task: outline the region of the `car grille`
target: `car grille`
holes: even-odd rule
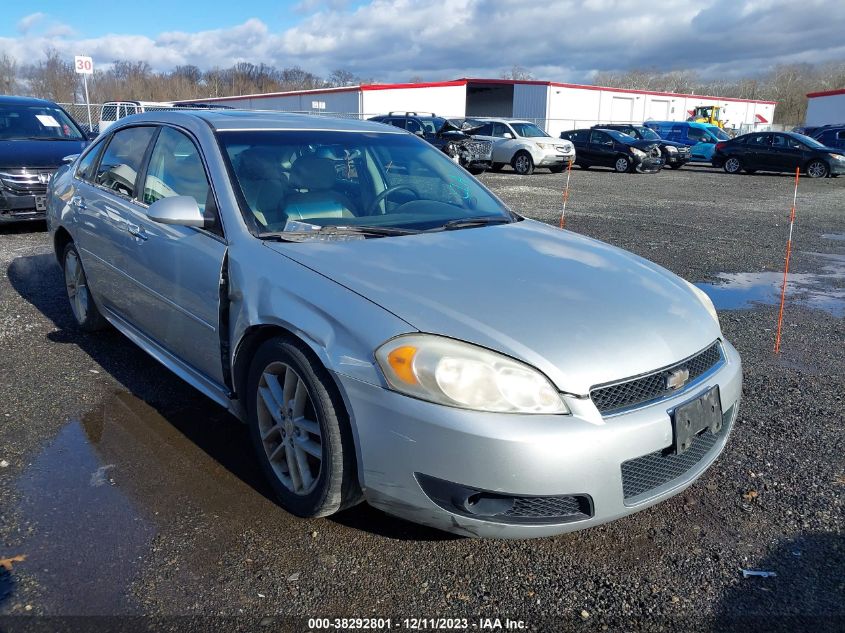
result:
[[[624,462],[621,466],[623,490],[623,497],[626,502],[637,497],[648,498],[650,492],[683,476],[705,459],[717,443],[729,433],[736,407],[733,406],[723,413],[723,422],[721,430],[715,434],[705,431],[693,439],[691,447],[681,454],[666,454],[661,450]]]
[[[7,169],[0,172],[0,180],[4,186],[13,192],[20,195],[41,195],[46,193],[47,185],[55,170],[45,170]]]
[[[690,152],[688,147],[678,147],[677,150],[679,154],[689,154]]]
[[[592,516],[591,504],[588,498],[583,496],[560,496],[556,497],[515,497],[513,507],[501,516],[513,520],[550,519],[567,520],[578,520]]]
[[[689,375],[685,388],[689,386],[694,380],[713,368],[722,361],[721,347],[718,341],[700,353],[673,365],[648,374],[613,384],[593,388],[590,393],[591,398],[598,409],[604,415],[610,415],[632,407],[645,404],[679,392],[667,388],[667,378],[671,372],[680,369],[688,369]]]
[[[463,143],[462,145],[466,150],[472,160],[490,160],[492,152],[492,141],[474,140]]]
[[[661,157],[661,151],[659,146],[655,146],[650,150],[649,154],[654,158],[658,158]]]

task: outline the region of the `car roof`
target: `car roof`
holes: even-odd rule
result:
[[[55,107],[57,104],[48,100],[22,96],[6,95],[0,95],[0,104],[17,105],[34,105],[51,106]]]
[[[188,122],[203,122],[216,131],[275,130],[315,130],[396,134],[408,134],[406,131],[377,122],[338,118],[319,115],[299,114],[276,111],[236,110],[238,109],[222,110],[196,109],[184,108],[180,109],[156,111],[133,115],[120,119],[121,126],[146,122],[184,124]]]
[[[509,124],[517,123],[532,124],[532,122],[527,120],[507,118],[501,117],[489,117],[467,116],[466,119],[488,122],[492,122],[511,123]]]

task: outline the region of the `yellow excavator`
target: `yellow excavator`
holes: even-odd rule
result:
[[[712,105],[707,105],[705,106],[698,106],[696,107],[692,116],[688,118],[688,121],[711,124],[723,128],[726,126],[720,117],[720,106]]]

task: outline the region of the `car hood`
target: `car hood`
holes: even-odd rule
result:
[[[61,166],[63,157],[74,154],[79,154],[86,145],[88,141],[59,140],[55,141],[15,140],[0,141],[0,167],[13,168],[33,167],[38,168],[53,168]]]
[[[526,219],[518,223],[416,235],[359,240],[266,244],[270,247],[378,304],[419,330],[471,342],[525,361],[546,374],[562,391],[587,395],[591,386],[640,374],[674,363],[705,348],[720,336],[719,328],[687,282],[655,264],[613,246]]]
[[[669,146],[679,148],[687,148],[688,146],[682,143],[662,139],[658,141],[656,140],[641,139],[645,142],[656,144],[663,146]]]
[[[633,142],[629,142],[628,145],[639,149],[644,151],[648,153],[652,149],[659,146],[661,142],[659,141],[637,139]]]

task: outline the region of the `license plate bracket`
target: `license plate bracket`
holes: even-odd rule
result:
[[[722,410],[719,387],[715,386],[694,399],[676,407],[671,415],[673,431],[673,441],[672,450],[674,454],[681,454],[691,447],[693,439],[702,432],[708,431],[714,434],[718,433],[722,427]]]
[[[46,199],[46,195],[35,195],[35,207],[37,211],[46,211],[47,207]]]

